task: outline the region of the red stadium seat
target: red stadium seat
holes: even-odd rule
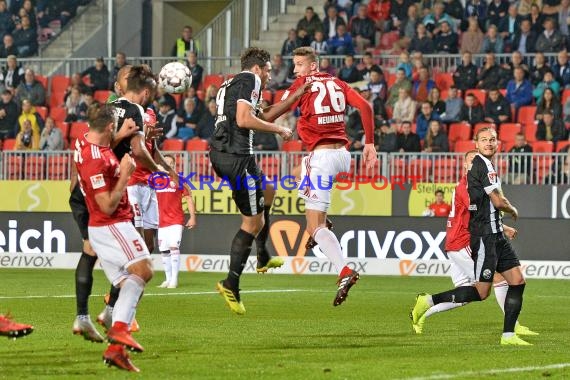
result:
[[[190,164],[192,168],[192,172],[197,174],[198,178],[200,176],[210,176],[215,177],[215,173],[212,167],[211,163],[209,159],[206,155],[196,155],[191,158]]]
[[[282,151],[289,152],[298,152],[303,151],[303,145],[301,141],[299,140],[294,140],[290,141],[285,141],[282,146]]]
[[[519,108],[517,118],[517,122],[525,125],[534,123],[535,121],[536,106],[523,106]]]
[[[93,99],[97,102],[103,104],[107,103],[107,101],[112,93],[112,91],[104,90],[99,90],[94,92]]]
[[[460,140],[471,140],[471,132],[472,128],[470,124],[466,123],[451,123],[448,130],[448,138],[451,145],[453,147],[455,143]]]
[[[50,91],[52,96],[53,94],[54,93],[65,93],[66,89],[70,86],[71,81],[69,77],[64,75],[53,75],[51,78],[51,84]]]
[[[562,105],[563,107],[566,103],[566,102],[570,96],[570,89],[565,89],[562,94],[562,100],[561,98]]]
[[[3,163],[3,172],[5,176],[4,179],[11,180],[19,180],[24,178],[23,173],[23,166],[24,158],[19,154],[11,154],[4,157]]]
[[[44,106],[35,106],[36,111],[44,121],[45,121],[48,115],[48,108]]]
[[[515,141],[511,141],[513,140],[509,141],[504,141],[503,144],[503,149],[505,153],[511,152],[510,151],[515,145]]]
[[[16,139],[12,138],[8,139],[5,139],[2,143],[2,140],[0,140],[0,150],[14,150],[15,145],[16,143]]]
[[[473,94],[478,101],[480,105],[484,106],[485,105],[486,95],[486,91],[481,89],[467,89],[465,95]]]
[[[429,181],[431,173],[432,162],[428,159],[411,159],[408,164],[408,171],[407,176],[413,176],[420,177],[418,182]]]
[[[36,80],[42,84],[43,87],[47,92],[48,88],[48,78],[45,76],[36,74],[35,77]]]
[[[406,176],[407,173],[406,168],[406,160],[402,158],[392,158],[391,160],[391,164],[390,173],[393,177],[395,175],[400,176]]]
[[[70,123],[69,123],[62,121],[55,121],[55,124],[57,128],[61,130],[64,140],[68,140],[69,138],[70,127]]]
[[[260,161],[259,165],[264,174],[268,177],[276,178],[280,176],[280,159],[276,157],[270,157],[264,156]]]
[[[521,132],[522,128],[521,124],[515,123],[503,123],[500,125],[499,136],[498,135],[499,139],[500,140],[504,142],[509,141],[514,141],[517,134]]]
[[[440,158],[435,160],[434,164],[433,181],[437,183],[452,183],[457,182],[459,178],[456,174],[457,163],[454,158]]]
[[[65,92],[53,92],[50,94],[49,101],[49,107],[51,108],[62,107],[64,106],[64,102]]]
[[[492,128],[496,130],[496,125],[492,123],[482,122],[481,123],[477,123],[473,128],[473,136],[475,137],[478,131],[483,128]]]
[[[537,127],[538,127],[536,123],[532,122],[533,123],[525,124],[524,127],[524,132],[526,141],[529,143],[536,141],[536,135]]]
[[[552,153],[554,150],[554,143],[551,141],[536,141],[529,144],[531,145],[533,149],[533,153]]]
[[[564,149],[565,150],[569,145],[570,147],[570,140],[564,140],[562,141],[558,141],[556,144],[556,152],[559,152]]]
[[[454,150],[454,152],[465,153],[476,148],[475,146],[475,142],[472,140],[460,140],[455,143]]]
[[[536,171],[537,177],[537,182],[540,184],[544,183],[544,179],[550,175],[552,170],[552,166],[553,160],[551,155],[533,155],[533,165]]]
[[[86,122],[72,122],[71,125],[69,135],[69,139],[74,140],[83,137],[88,131],[88,123]]]
[[[384,71],[384,75],[388,88],[392,87],[396,81],[396,75],[387,71]]]
[[[49,155],[47,159],[47,166],[46,168],[47,180],[63,180],[68,179],[69,167],[69,155]]]
[[[46,157],[43,155],[37,155],[33,154],[27,156],[25,160],[25,178],[29,180],[43,180],[45,177],[45,165]]]
[[[191,139],[186,141],[185,148],[186,151],[207,151],[208,149],[208,141],[203,139]]]
[[[59,121],[63,121],[65,120],[67,116],[67,112],[66,108],[62,107],[51,107],[50,112],[50,117],[52,117],[56,122]]]
[[[172,138],[170,139],[165,139],[162,145],[162,146],[161,150],[168,151],[180,151],[184,150],[184,141],[180,139]]]
[[[202,85],[202,89],[205,90],[212,84],[219,88],[224,81],[225,80],[223,75],[211,74],[204,76],[204,77]]]

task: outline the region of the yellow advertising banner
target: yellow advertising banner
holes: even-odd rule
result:
[[[69,181],[0,181],[0,211],[9,212],[69,212]],[[358,189],[353,186],[344,190],[333,188],[331,199],[332,203],[329,215],[375,216],[390,216],[392,212],[392,191],[389,187],[383,190],[375,189],[369,184],[359,184]],[[218,183],[211,183],[211,187],[196,182],[192,184],[196,189],[192,191],[197,212],[204,214],[239,214],[232,198],[231,191],[228,186],[222,186]],[[273,213],[277,215],[303,215],[305,210],[303,200],[297,197],[297,191],[278,188],[274,200]]]

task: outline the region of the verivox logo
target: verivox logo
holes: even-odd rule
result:
[[[187,269],[189,272],[193,272],[197,271],[200,267],[202,260],[199,256],[193,255],[191,255],[187,257],[186,261],[186,265]]]
[[[413,272],[417,265],[413,262],[409,260],[401,260],[399,263],[400,274],[404,276],[408,276]]]
[[[420,261],[404,260],[400,260],[399,265],[399,269],[400,275],[405,276],[411,276],[415,275],[426,276],[444,276],[448,275],[450,270],[450,266],[449,262],[445,261],[436,260],[430,261]]]
[[[303,229],[299,223],[288,220],[281,220],[279,221],[273,222],[270,228],[270,236],[276,252],[280,256],[295,256],[300,257],[305,256],[306,251],[305,247],[306,243],[309,238],[309,234]]]

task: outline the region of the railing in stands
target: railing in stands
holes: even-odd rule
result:
[[[412,182],[412,175],[418,182],[439,183],[457,183],[463,174],[464,153],[378,153],[379,162],[372,170],[366,170],[360,152],[353,152],[349,171],[352,178],[361,182],[372,179],[376,182],[382,182],[394,176],[404,176],[407,182]],[[506,184],[539,184],[570,185],[570,155],[566,153],[501,153],[496,155],[494,163],[502,182]],[[2,180],[69,180],[73,161],[72,151],[43,152],[15,151],[3,151],[0,155]],[[301,164],[306,152],[272,152],[255,152],[257,163],[268,177],[280,179],[294,174],[294,169]],[[208,152],[200,151],[168,152],[175,155],[177,163],[177,170],[187,176],[194,173],[191,178],[198,180],[200,176],[215,176],[208,157]]]

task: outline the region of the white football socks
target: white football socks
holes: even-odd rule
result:
[[[136,307],[145,287],[145,281],[137,275],[129,274],[122,284],[120,292],[113,311],[113,324],[116,322],[124,322],[129,326],[134,316]]]
[[[460,307],[465,305],[467,303],[459,303],[446,302],[431,306],[426,312],[425,315],[426,319],[427,318],[434,314],[445,311]]]
[[[172,284],[177,285],[178,283],[178,277],[180,266],[180,250],[176,249],[176,250],[171,249],[170,251],[171,255],[171,277],[168,284]]]
[[[509,287],[507,282],[506,281],[502,281],[502,282],[494,284],[494,291],[497,302],[499,305],[504,314],[505,311],[504,306],[508,289]]]
[[[170,284],[171,278],[172,269],[171,260],[171,253],[170,251],[166,251],[161,254],[162,258],[162,261],[166,278],[166,282]]]
[[[335,266],[339,274],[345,265],[345,262],[340,244],[336,236],[332,231],[325,227],[320,227],[322,228],[317,229],[313,236],[314,240],[316,241],[319,246],[321,250],[327,257]]]

